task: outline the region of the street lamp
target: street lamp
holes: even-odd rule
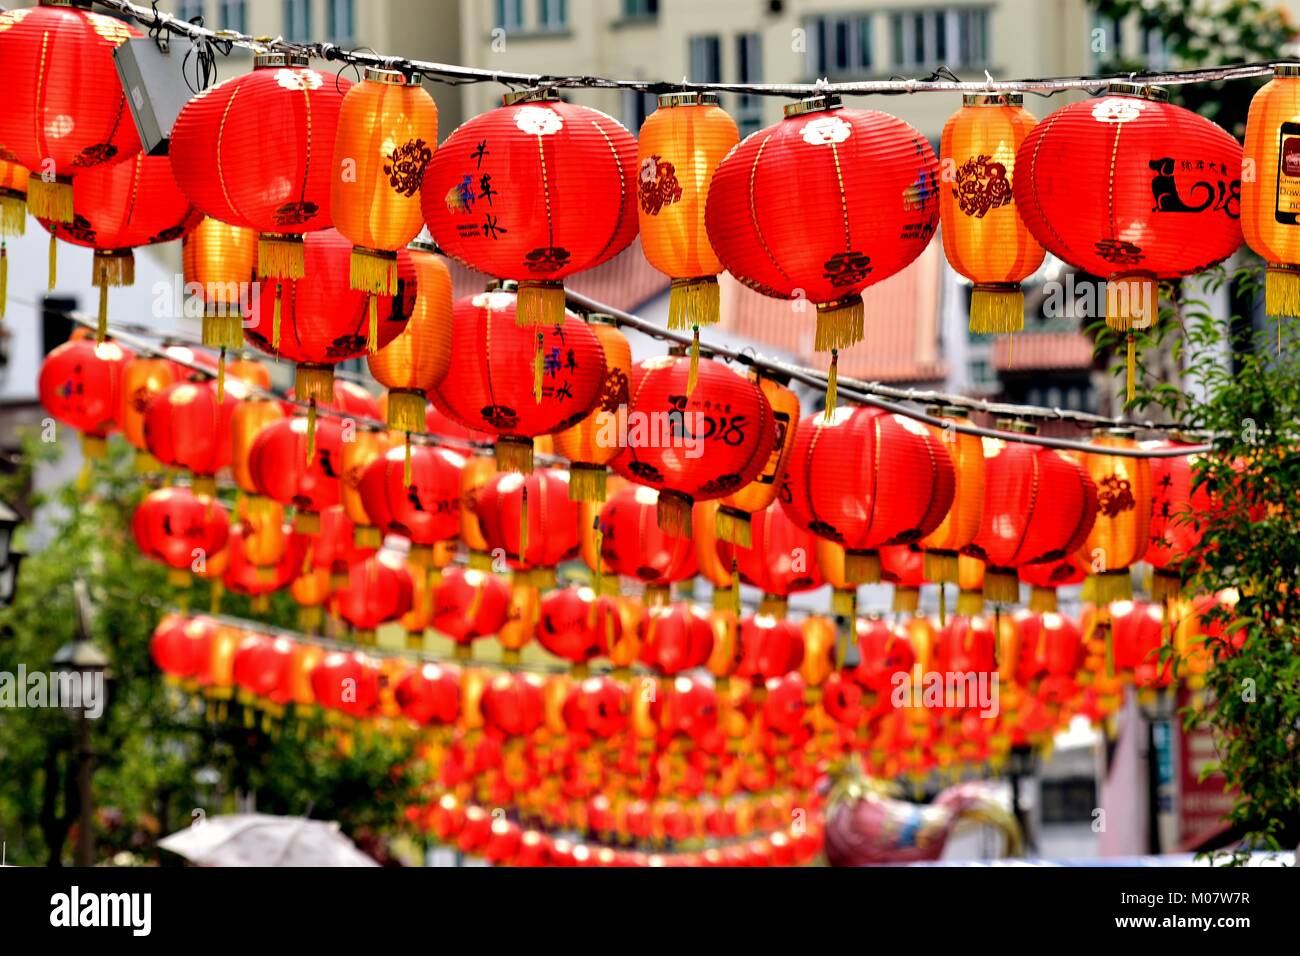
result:
[[[93,866],[95,861],[92,777],[91,721],[102,714],[106,699],[105,686],[109,676],[107,655],[90,640],[93,610],[85,582],[79,579],[74,582],[77,626],[77,639],[59,648],[52,660],[52,671],[61,677],[59,684],[60,690],[71,685],[78,691],[62,700],[65,710],[78,721],[77,786],[80,806],[76,862],[77,866]],[[90,712],[96,709],[97,713],[92,717]]]

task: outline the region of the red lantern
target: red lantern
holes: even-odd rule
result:
[[[175,186],[168,157],[151,157],[138,153],[131,159],[79,173],[73,182],[73,220],[65,223],[46,218],[40,222],[50,232],[52,245],[57,238],[93,250],[92,283],[100,289],[98,336],[102,342],[107,333],[107,291],[110,286],[133,286],[135,275],[133,247],[151,245],[180,239],[198,225],[203,216]]]
[[[1072,682],[1083,662],[1084,652],[1082,636],[1077,625],[1067,617],[1053,613],[1037,614],[1022,610],[1013,616],[1018,635],[1018,653],[1014,674],[1016,682],[1033,692],[1050,678],[1054,679],[1053,687],[1059,694],[1061,681]]]
[[[866,689],[885,699],[889,698],[896,685],[897,674],[910,674],[917,658],[916,651],[907,632],[901,628],[878,618],[859,620],[857,624],[858,643],[860,654],[860,662],[853,673],[854,679]]]
[[[1159,661],[1159,650],[1166,637],[1161,606],[1144,602],[1116,601],[1109,606],[1113,648],[1113,664],[1115,672],[1132,672],[1140,685],[1166,686],[1171,678],[1170,668],[1171,660]]]
[[[344,418],[365,419],[372,421],[383,421],[378,400],[363,386],[347,380],[335,380],[333,388],[333,396],[331,400],[317,402],[318,411],[334,411]],[[280,403],[285,415],[301,414],[305,411],[297,402],[287,400]],[[292,387],[286,394],[286,399],[296,399],[296,394]]]
[[[946,515],[954,496],[955,474],[952,461],[939,438],[923,426],[905,417],[870,408],[839,408],[828,418],[819,414],[805,418],[797,434],[780,499],[788,515],[800,526],[845,547],[844,578],[851,583],[881,580],[878,551],[881,546],[916,542],[934,530]]]
[[[151,639],[150,648],[151,657],[170,679],[181,680],[197,677],[201,670],[206,670],[208,658],[211,652],[211,642],[216,626],[211,620],[202,617],[187,619],[177,615],[168,615],[159,623]]]
[[[875,111],[842,108],[837,95],[824,94],[786,106],[784,120],[745,139],[720,163],[709,190],[706,218],[710,242],[726,269],[737,279],[767,296],[806,299],[818,307],[816,350],[821,351],[849,346],[863,338],[862,290],[902,269],[920,254],[932,238],[939,218],[938,161],[927,139],[901,119]]]
[[[610,572],[639,580],[647,586],[647,604],[667,603],[669,586],[695,575],[697,568],[695,550],[689,537],[672,535],[661,530],[654,517],[660,493],[642,486],[628,485],[615,492],[601,509],[598,527],[601,534],[599,552]]]
[[[385,531],[407,537],[412,543],[412,561],[419,566],[430,566],[434,544],[454,539],[460,532],[460,477],[466,458],[449,449],[418,445],[410,447],[409,482],[406,473],[406,450],[401,447],[391,449],[368,465],[362,475],[359,486],[362,502],[372,523]]]
[[[1179,594],[1183,566],[1198,550],[1204,531],[1203,518],[1215,509],[1214,497],[1206,483],[1195,482],[1195,456],[1150,458],[1152,497],[1152,516],[1149,545],[1144,560],[1153,567],[1152,597],[1160,601]],[[1142,448],[1176,448],[1181,442],[1150,441],[1141,443]]]
[[[607,739],[624,730],[628,726],[629,714],[628,691],[625,686],[607,676],[597,676],[584,679],[570,691],[564,705],[564,716],[570,730],[591,734],[602,739]]]
[[[716,730],[718,721],[718,700],[714,690],[701,682],[680,675],[673,680],[664,682],[653,702],[652,709],[656,723],[669,736],[680,734],[688,737],[697,744],[711,736]]]
[[[892,610],[897,613],[915,613],[919,609],[920,587],[927,582],[925,573],[926,553],[907,545],[895,545],[883,548],[879,551],[883,580],[894,585]]]
[[[760,589],[764,595],[764,611],[784,617],[789,595],[817,589],[824,583],[816,558],[817,537],[794,522],[779,504],[774,503],[762,511],[752,515],[750,523],[750,548],[718,542],[718,550],[725,567],[734,558],[739,575],[744,582]]]
[[[70,426],[82,434],[83,455],[88,459],[105,457],[107,435],[117,428],[122,396],[123,371],[126,364],[134,355],[115,342],[96,343],[87,339],[74,339],[58,346],[45,357],[40,370],[38,388],[41,404],[57,422]]]
[[[990,674],[996,670],[996,635],[992,625],[986,618],[956,616],[938,633],[933,664],[934,670],[945,674]]]
[[[151,399],[144,421],[144,436],[149,452],[164,465],[189,471],[194,477],[196,491],[209,495],[215,494],[215,474],[232,463],[232,415],[243,394],[242,383],[231,383],[219,399],[214,381],[180,382],[164,389]]]
[[[691,361],[684,356],[672,355],[643,360],[633,368],[626,436],[614,436],[624,449],[610,464],[624,478],[659,490],[658,523],[666,533],[689,538],[692,532],[691,509],[694,501],[722,498],[748,485],[764,470],[778,438],[772,408],[760,384],[736,373],[723,363],[707,358],[701,359],[693,376]],[[625,419],[612,419],[620,428]]]
[[[622,633],[622,622],[617,602],[611,597],[596,597],[590,588],[566,588],[550,592],[541,601],[537,633],[537,639],[547,651],[572,663],[576,668],[583,667],[594,657],[607,655]]]
[[[1242,243],[1239,199],[1243,149],[1235,139],[1212,122],[1187,109],[1169,104],[1164,89],[1130,83],[1111,83],[1103,97],[1071,104],[1052,114],[1030,132],[1017,150],[1014,198],[1021,217],[1038,242],[1067,263],[1107,280],[1106,320],[1109,327],[1128,333],[1128,399],[1134,396],[1135,360],[1134,329],[1149,328],[1157,317],[1159,279],[1173,279],[1199,272],[1230,256]],[[1098,197],[1098,202],[1079,202],[1082,197]]]
[[[171,129],[169,155],[178,186],[206,214],[229,224],[260,230],[258,275],[298,280],[311,271],[304,271],[303,235],[332,226],[330,191],[334,178],[342,174],[331,161],[342,101],[352,83],[347,78],[307,68],[308,58],[296,54],[260,53],[254,56],[253,71],[230,79],[200,93],[184,106]],[[344,263],[344,288],[348,288],[348,264],[352,244],[348,243]]]
[[[578,503],[569,497],[569,472],[549,468],[539,470],[528,476],[512,473],[499,474],[479,491],[475,506],[479,524],[491,552],[503,552],[512,566],[528,573],[529,584],[543,588],[555,586],[555,566],[576,554],[578,547]]]
[[[483,691],[481,705],[486,726],[505,737],[520,737],[528,735],[541,723],[543,715],[541,678],[534,674],[510,673],[503,672],[496,675]]]
[[[455,642],[457,656],[464,658],[470,657],[470,644],[474,639],[497,633],[506,622],[510,610],[511,594],[509,584],[494,574],[473,569],[453,568],[445,571],[435,594],[432,624],[435,629]]]
[[[375,552],[374,548],[358,545],[355,540],[355,527],[341,505],[332,505],[319,511],[319,529],[312,533],[295,532],[296,546],[305,555],[301,565],[304,571],[321,570],[332,577],[332,586],[341,588],[346,586],[349,570],[356,564],[372,556]]]
[[[220,553],[226,546],[230,528],[228,513],[220,503],[209,497],[196,495],[186,488],[173,487],[152,491],[138,506],[132,522],[138,547],[145,556],[161,561],[173,570],[172,583],[183,586],[188,583],[188,572],[198,564],[202,565]]]
[[[802,725],[806,708],[805,697],[806,688],[802,676],[795,670],[782,676],[771,678],[766,682],[766,693],[762,703],[762,718],[764,727],[769,731],[788,737],[798,732]]]
[[[260,613],[269,609],[269,594],[286,586],[301,572],[304,553],[299,541],[292,535],[292,529],[285,525],[282,534],[292,542],[274,565],[268,566],[254,562],[249,552],[250,537],[241,526],[236,526],[231,530],[225,553],[228,563],[222,578],[223,585],[227,590],[251,597],[253,610]]]
[[[305,260],[301,277],[264,286],[245,335],[258,350],[296,363],[295,394],[298,399],[328,405],[334,400],[333,364],[359,357],[386,345],[402,332],[413,313],[416,299],[415,271],[408,252],[402,249],[397,256],[398,286],[394,295],[364,293],[350,288],[351,243],[334,229],[309,234],[300,244]]]
[[[497,461],[500,468],[528,472],[532,469],[533,437],[563,430],[581,421],[598,399],[605,383],[606,367],[599,339],[583,321],[566,311],[562,320],[546,329],[520,328],[516,323],[516,295],[502,291],[490,291],[456,301],[453,311],[453,342],[474,344],[472,348],[458,350],[448,374],[431,394],[436,406],[465,427],[497,435]]]
[[[804,655],[804,639],[801,629],[794,622],[764,614],[743,618],[738,629],[739,659],[735,673],[739,676],[763,681],[783,676],[799,667]]]
[[[395,690],[395,697],[405,716],[420,725],[454,723],[458,716],[460,704],[460,675],[455,669],[432,662],[425,662],[418,667],[412,668],[398,684]]]
[[[423,214],[438,245],[453,257],[490,276],[520,280],[521,320],[524,324],[560,324],[564,319],[563,278],[599,265],[625,248],[637,234],[637,148],[634,136],[612,118],[588,107],[561,101],[555,89],[506,94],[503,106],[470,119],[441,144],[426,172],[422,193]]]
[[[6,108],[0,112],[0,142],[9,155],[35,174],[28,183],[28,206],[34,216],[65,223],[73,221],[72,181],[84,171],[120,161],[138,153],[141,147],[114,62],[114,50],[129,38],[142,36],[136,29],[119,20],[63,4],[46,3],[39,6],[0,13],[0,69],[6,77]]]
[[[323,708],[339,711],[358,718],[368,715],[379,702],[379,674],[377,662],[358,652],[336,652],[327,653],[311,671],[310,683],[316,700]]]
[[[641,623],[642,635],[641,661],[661,675],[672,676],[706,663],[712,649],[713,634],[708,617],[700,610],[686,603],[649,608]]]
[[[260,493],[286,505],[293,505],[299,509],[296,527],[307,534],[320,530],[319,512],[340,502],[339,469],[341,458],[342,429],[336,420],[324,418],[317,423],[315,455],[309,462],[306,452],[309,443],[307,419],[296,416],[272,422],[264,427],[255,441],[249,454],[249,469]]]
[[[985,598],[993,601],[1015,603],[1020,598],[1015,568],[1025,565],[1058,561],[1079,549],[1093,527],[1097,511],[1097,493],[1092,479],[1076,461],[1064,452],[1019,442],[985,438],[985,498],[979,533],[964,552],[985,561],[983,589]]]
[[[259,699],[269,702],[287,680],[293,660],[294,643],[285,637],[273,638],[264,635],[250,634],[241,643],[236,651],[232,667],[233,679],[243,693],[245,704],[254,703]]]
[[[1056,612],[1058,608],[1057,599],[1057,588],[1064,586],[1083,584],[1089,571],[1075,552],[1058,561],[1024,565],[1017,570],[1020,582],[1031,585],[1031,592],[1027,607],[1030,611],[1037,613]]]
[[[382,624],[399,618],[412,608],[413,586],[411,575],[402,559],[387,551],[352,565],[348,572],[348,583],[335,594],[336,611],[354,630],[359,641],[363,643],[373,643],[375,630]]]

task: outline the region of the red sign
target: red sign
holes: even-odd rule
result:
[[[1221,773],[1216,772],[1201,780],[1202,769],[1218,760],[1212,733],[1207,725],[1201,723],[1189,730],[1179,729],[1179,796],[1178,809],[1180,846],[1187,851],[1226,827],[1224,817],[1232,807],[1234,800],[1233,792],[1224,790],[1226,781]],[[1179,710],[1189,704],[1190,692],[1184,688],[1179,691]]]

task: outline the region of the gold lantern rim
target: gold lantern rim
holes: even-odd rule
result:
[[[365,80],[389,85],[402,86],[416,85],[419,81],[419,74],[413,74],[409,75],[401,71],[372,67],[366,67],[363,74]]]
[[[559,88],[551,86],[542,86],[523,90],[511,91],[502,96],[502,106],[510,106],[522,103],[539,102],[556,102],[560,100]]]
[[[690,353],[691,345],[682,343],[674,343],[669,346],[668,350],[668,354],[673,357],[685,357]],[[705,345],[699,346],[699,356],[703,359],[715,359],[716,353]]]
[[[1169,91],[1162,87],[1135,82],[1119,81],[1112,81],[1106,86],[1106,95],[1121,95],[1137,97],[1155,102],[1169,102]]]
[[[992,92],[986,93],[963,94],[962,101],[963,107],[984,107],[988,106],[999,107],[1005,106],[1018,107],[1023,106],[1024,94],[1016,92]]]
[[[721,102],[717,93],[712,91],[680,91],[671,93],[659,94],[657,102],[659,108],[672,108],[680,106],[717,106]]]
[[[277,52],[263,52],[253,55],[253,70],[272,68],[304,68],[309,66],[309,57],[304,54]]]
[[[790,118],[816,112],[842,108],[843,104],[839,94],[831,92],[816,94],[810,97],[788,104],[784,108],[783,113],[786,118]]]
[[[615,326],[619,325],[616,319],[612,314],[601,312],[591,312],[586,315],[586,320],[588,324]]]
[[[1300,63],[1278,63],[1273,65],[1273,73],[1275,77],[1285,77],[1289,78],[1300,77]]]

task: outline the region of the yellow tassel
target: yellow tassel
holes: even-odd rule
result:
[[[838,360],[838,349],[831,349],[832,356],[827,378],[827,386],[823,422],[829,424],[833,422],[837,404]]]
[[[273,309],[272,333],[271,340],[272,348],[278,350],[280,346],[281,336],[282,292],[282,283],[277,281]]]
[[[935,550],[925,552],[924,563],[924,575],[927,580],[937,582],[954,582],[958,580],[959,567],[958,556],[955,552]]]
[[[656,513],[657,527],[666,534],[682,538],[692,538],[692,513],[693,503],[690,498],[680,494],[661,491],[658,497]]]
[[[716,278],[711,276],[702,278],[672,279],[669,304],[668,329],[676,331],[683,331],[695,325],[715,325],[720,319],[720,288]]]
[[[222,599],[224,592],[224,586],[221,578],[214,578],[211,583],[210,594],[209,611],[211,615],[218,615],[220,611]]]
[[[850,614],[853,606],[853,601],[854,591],[847,589],[836,588],[832,590],[831,601],[831,605],[832,613],[837,616],[846,617]]]
[[[604,465],[570,462],[569,496],[571,500],[580,501],[602,502],[606,500],[607,470]]]
[[[258,252],[258,275],[265,277],[300,279],[305,276],[305,254],[304,241],[302,235],[291,235],[264,233],[259,235]]]
[[[733,556],[731,568],[731,585],[730,594],[733,614],[739,616],[741,609],[741,583],[736,560]]]
[[[850,551],[846,550],[844,555],[843,574],[846,580],[852,584],[877,583],[882,580],[882,569],[878,552],[870,551]]]
[[[8,264],[7,247],[4,241],[0,239],[0,319],[4,319],[6,312],[8,269]]]
[[[534,468],[534,447],[532,439],[515,436],[499,436],[495,446],[495,459],[498,471],[511,471],[530,475]]]
[[[860,295],[849,299],[818,305],[814,349],[819,352],[848,347],[862,340],[864,335],[864,306]]]
[[[972,292],[969,320],[969,331],[979,334],[1000,333],[1010,333],[1024,329],[1024,302],[1023,293],[1018,283],[1004,284],[976,284]]]
[[[986,570],[983,591],[986,600],[998,603],[1013,604],[1019,602],[1019,582],[1015,572],[991,568]]]
[[[528,488],[525,483],[521,490],[520,534],[519,541],[518,559],[522,564],[526,559],[526,554],[529,544],[529,519]]]
[[[748,549],[752,547],[751,516],[745,512],[732,509],[724,506],[719,508],[715,515],[715,534],[721,540]]]
[[[562,325],[565,317],[565,295],[563,285],[558,282],[519,281],[516,305],[516,321],[518,326],[550,325],[555,326]]]
[[[218,371],[216,382],[216,399],[218,404],[223,403],[225,392],[226,350],[223,346],[219,352]]]
[[[543,374],[543,335],[538,332],[537,343],[533,360],[533,391],[536,404],[541,402],[542,396]]]
[[[1300,317],[1300,267],[1269,263],[1266,269],[1265,290],[1265,310],[1267,315],[1278,317]]]
[[[52,291],[55,290],[57,282],[57,240],[55,235],[51,234],[49,245],[48,258],[48,290]]]
[[[692,395],[697,383],[700,353],[699,325],[694,325],[693,331],[686,391],[688,396]]]
[[[1027,608],[1034,613],[1055,613],[1058,609],[1056,588],[1036,586],[1031,587],[1031,592]]]
[[[27,206],[25,195],[0,189],[0,235],[13,235],[17,236],[25,234]]]
[[[946,627],[946,584],[940,581],[939,586],[939,618],[941,627]]]
[[[1158,305],[1158,281],[1152,276],[1139,274],[1108,278],[1106,285],[1106,319],[1108,327],[1120,331],[1151,327],[1157,317]]]
[[[99,297],[98,320],[96,335],[96,340],[101,343],[107,340],[108,322],[108,286],[100,284],[99,289]]]
[[[403,486],[408,489],[412,480],[412,463],[411,440],[411,435],[408,431],[405,435],[404,469],[403,472]]]
[[[1008,369],[1010,370],[1014,368],[1014,334],[1008,334]]]
[[[72,223],[74,218],[73,201],[73,190],[70,181],[46,180],[40,176],[34,176],[29,179],[27,201],[28,210],[37,218],[58,223]]]
[[[856,648],[858,645],[858,597],[855,590],[851,596],[851,607],[849,617],[849,628],[850,646]]]
[[[419,392],[405,389],[389,389],[387,396],[387,423],[392,429],[410,432],[423,432],[426,427],[426,400]]]
[[[1127,346],[1126,369],[1127,401],[1131,402],[1135,400],[1136,377],[1136,349],[1134,333],[1130,330],[1127,336]]]
[[[892,612],[902,614],[914,614],[919,609],[920,588],[896,586],[893,597]]]
[[[372,250],[354,246],[351,254],[350,265],[350,286],[353,290],[386,295],[395,295],[398,278],[397,253],[385,250]]]
[[[306,463],[309,468],[314,462],[316,450],[316,428],[317,406],[314,400],[309,404],[307,419],[306,452]]]
[[[378,325],[378,299],[376,295],[372,293],[368,297],[369,326],[368,335],[368,351],[373,354],[378,351],[379,330]]]
[[[594,547],[595,561],[597,566],[593,573],[592,585],[593,593],[598,599],[601,595],[602,584],[604,576],[602,572],[603,562],[602,556],[603,542],[603,532],[600,519],[598,515],[593,520]]]
[[[202,321],[202,344],[209,347],[228,349],[241,349],[244,343],[242,323],[243,317],[236,306],[232,312],[227,307],[209,303]]]

